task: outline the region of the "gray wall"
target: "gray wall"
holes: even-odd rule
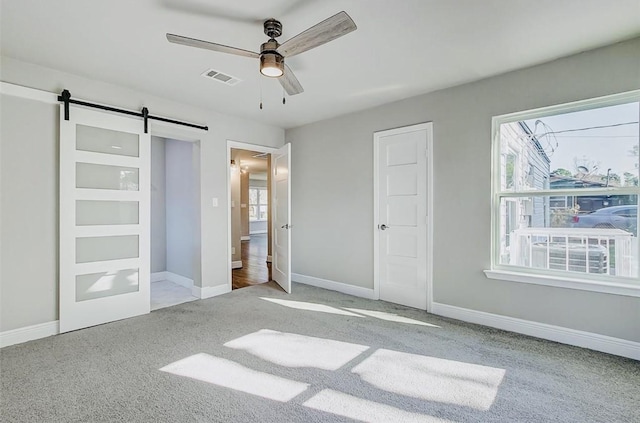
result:
[[[492,116],[611,94],[640,88],[640,37],[633,40],[522,70],[324,121],[286,131],[286,141],[292,143],[293,269],[295,273],[327,279],[367,288],[373,288],[373,132],[381,130],[430,121],[434,123],[434,301],[441,303],[632,340],[640,342],[640,298],[486,279],[483,270],[490,268],[490,229],[491,121]]]
[[[166,214],[166,209],[165,204],[166,198],[165,173],[165,139],[157,137],[151,137],[151,211],[150,215],[151,227],[151,273],[167,271]]]
[[[58,168],[58,141],[53,134],[58,132],[58,106],[1,95],[0,100],[0,263],[0,331],[57,320],[58,290]]]
[[[0,211],[0,228],[2,236],[0,282],[0,332],[36,324],[50,322],[58,319],[58,234],[58,106],[1,95],[2,109],[0,124],[2,128],[0,181],[2,185]],[[198,259],[193,268],[195,286],[212,287],[227,284],[229,255],[227,243],[228,193],[227,185],[226,140],[234,140],[273,147],[282,146],[285,132],[279,128],[163,99],[149,94],[1,56],[0,71],[2,81],[56,93],[67,87],[74,97],[112,105],[127,109],[139,110],[145,104],[153,114],[209,125],[210,131],[197,134],[174,126],[168,131],[157,122],[150,121],[151,133],[162,137],[172,136],[180,139],[200,141],[193,144],[193,170],[199,177],[194,184],[200,195],[196,202],[195,220],[201,229],[193,241]],[[218,198],[219,206],[213,208],[211,198]]]
[[[194,270],[195,250],[194,246],[196,217],[195,203],[195,190],[193,166],[193,143],[167,139],[165,143],[166,160],[165,165],[166,176],[165,180],[166,186],[166,270],[193,280]]]

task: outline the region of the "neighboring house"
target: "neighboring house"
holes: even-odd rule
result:
[[[513,122],[502,125],[500,133],[502,146],[501,165],[504,169],[502,183],[504,188],[517,190],[528,189],[534,190],[549,189],[550,160],[540,143],[525,122]],[[505,200],[501,207],[502,218],[501,245],[501,255],[508,254],[509,240],[509,235],[513,230],[531,227],[548,227],[550,220],[548,199],[544,197],[525,198],[518,197]]]

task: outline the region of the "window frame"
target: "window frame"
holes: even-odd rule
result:
[[[250,208],[255,205],[258,218],[253,221],[249,213],[249,222],[266,222],[269,218],[261,219],[259,218],[260,214],[260,208],[263,206],[267,207],[267,214],[268,212],[268,202],[265,204],[261,202],[262,195],[260,191],[264,191],[266,196],[268,201],[268,190],[267,187],[250,186],[248,190],[257,190],[257,193],[256,197],[258,202],[254,204],[249,201],[247,206]],[[249,199],[252,197],[249,193]]]
[[[501,186],[502,181],[500,128],[502,124],[545,117],[552,115],[588,110],[628,103],[640,102],[640,89],[627,92],[544,107],[496,116],[492,117],[491,137],[492,141],[491,186],[491,268],[484,271],[487,278],[516,282],[607,293],[628,296],[640,297],[640,274],[634,278],[620,277],[605,275],[585,274],[504,264],[500,264],[501,248],[501,200],[527,196],[558,196],[599,195],[615,192],[622,195],[637,195],[640,200],[640,187],[618,187],[555,189],[525,191],[502,191]],[[640,264],[640,247],[636,251]]]

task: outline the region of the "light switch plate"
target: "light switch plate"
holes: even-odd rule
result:
[[[218,198],[212,198],[212,206],[214,207],[218,207]]]

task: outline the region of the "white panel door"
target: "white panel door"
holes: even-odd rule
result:
[[[376,133],[374,139],[377,163],[376,188],[376,215],[377,219],[375,231],[376,253],[375,283],[380,299],[408,306],[427,310],[427,286],[428,192],[427,170],[429,125],[423,124]]]
[[[290,169],[290,144],[286,144],[276,152],[272,154],[272,180],[273,244],[272,277],[287,293],[291,293],[291,235],[290,231],[291,227],[291,201],[290,194],[291,190]]]
[[[143,133],[143,122],[138,119],[70,106],[70,120],[64,121],[64,105],[61,105],[60,132],[60,332],[66,332],[147,313],[150,309],[150,136]]]

